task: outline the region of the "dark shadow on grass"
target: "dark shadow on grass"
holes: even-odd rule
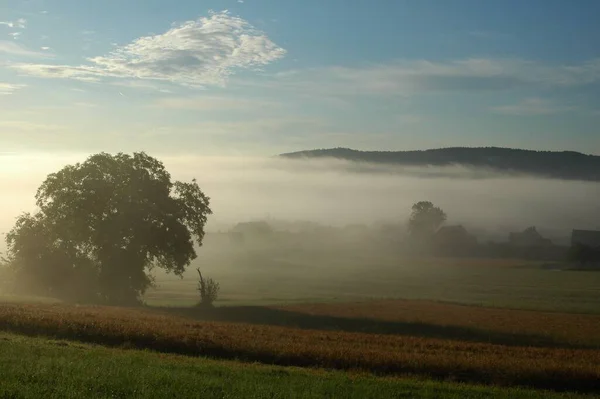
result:
[[[302,329],[339,331],[391,335],[398,335],[457,340],[461,341],[496,344],[500,345],[581,349],[597,349],[598,345],[587,345],[570,343],[557,340],[547,336],[528,334],[515,334],[467,327],[438,325],[419,322],[388,321],[363,318],[353,318],[319,315],[314,315],[260,306],[237,306],[233,307],[203,308],[197,307],[152,307],[152,309],[198,320],[207,321],[214,321],[279,326]]]

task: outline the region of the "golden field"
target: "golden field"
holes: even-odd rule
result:
[[[409,300],[379,300],[350,303],[332,303],[287,305],[278,309],[300,313],[312,316],[326,316],[346,318],[409,323],[424,323],[437,325],[470,328],[516,335],[523,334],[549,338],[558,343],[585,346],[600,347],[600,315],[536,311],[469,306],[431,301]]]
[[[162,352],[205,356],[271,364],[371,372],[380,375],[409,375],[446,380],[473,382],[506,386],[518,385],[539,388],[585,392],[600,392],[600,350],[547,345],[528,346],[510,345],[394,334],[381,334],[301,329],[244,323],[207,322],[170,314],[166,310],[132,309],[92,306],[78,306],[51,304],[0,304],[0,330],[32,335],[39,335],[108,345],[147,349]]]

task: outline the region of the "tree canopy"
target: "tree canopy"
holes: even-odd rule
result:
[[[136,302],[152,283],[150,271],[155,266],[180,276],[196,256],[194,243],[202,245],[205,224],[211,211],[208,197],[203,193],[195,180],[189,183],[173,181],[161,162],[143,152],[130,155],[121,153],[114,155],[102,153],[91,156],[85,162],[67,166],[55,173],[49,175],[39,188],[35,197],[39,211],[34,214],[22,214],[6,237],[9,259],[19,284],[39,294],[66,299],[96,301],[121,304]]]
[[[430,201],[421,201],[416,203],[412,207],[412,211],[408,225],[409,233],[414,237],[424,238],[432,235],[446,220],[447,216],[441,208],[434,206]]]

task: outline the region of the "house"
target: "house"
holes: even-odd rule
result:
[[[538,247],[551,246],[552,244],[551,240],[545,238],[539,233],[535,227],[530,227],[521,232],[517,232],[509,233],[509,241],[510,245],[518,247]]]
[[[579,246],[583,246],[595,249],[600,249],[600,231],[594,230],[579,230],[573,229],[571,237],[571,247]]]
[[[438,229],[433,238],[434,245],[438,251],[447,254],[465,254],[472,250],[477,244],[477,239],[472,235],[461,225],[456,225],[454,226],[444,226]]]

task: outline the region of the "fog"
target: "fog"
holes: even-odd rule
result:
[[[221,283],[220,303],[270,303],[308,300],[357,299],[379,297],[427,298],[480,304],[513,298],[514,306],[519,306],[519,298],[530,296],[529,290],[539,284],[539,271],[514,272],[502,267],[481,273],[480,263],[489,264],[494,258],[503,257],[502,265],[512,265],[510,259],[516,255],[501,245],[488,245],[487,241],[506,242],[510,231],[522,230],[533,225],[545,237],[560,245],[568,244],[571,229],[600,227],[600,185],[596,183],[542,179],[528,176],[503,175],[493,171],[460,167],[432,168],[405,168],[394,166],[355,164],[338,160],[290,160],[275,158],[164,156],[152,154],[162,160],[174,179],[188,181],[195,177],[203,190],[210,197],[212,210],[203,247],[182,280],[173,275],[154,269],[157,285],[144,296],[147,303],[192,305],[198,301],[196,266]],[[463,224],[483,245],[471,254],[473,260],[463,259],[459,268],[450,258],[425,263],[411,258],[402,241],[412,204],[422,200],[431,201],[448,213],[448,225]],[[8,232],[20,212],[35,211],[35,191],[46,176],[65,165],[86,160],[87,154],[52,155],[31,154],[27,155],[0,155],[0,232]],[[259,237],[244,233],[242,242],[236,241],[235,235],[211,233],[228,232],[237,222],[266,221],[282,233]],[[576,273],[551,281],[557,291],[551,297],[553,301],[560,292],[568,303],[574,303],[571,293],[580,291],[581,285],[596,281],[592,277],[578,278],[581,274]],[[373,229],[324,229],[293,231],[307,225],[286,222],[313,222],[332,227],[362,224]],[[542,258],[559,259],[565,247],[544,250]],[[490,292],[490,281],[500,284],[504,290]],[[577,309],[587,306],[588,297],[582,297]],[[377,229],[383,224],[392,225],[392,229]],[[15,285],[12,292],[21,292]],[[2,240],[0,251],[6,249]]]
[[[211,206],[214,212],[207,227],[209,231],[226,230],[237,222],[269,219],[314,221],[327,225],[341,226],[346,224],[403,223],[409,215],[411,205],[418,200],[430,200],[448,213],[448,224],[464,224],[490,233],[533,225],[552,234],[567,236],[572,228],[600,228],[600,184],[591,182],[551,180],[525,176],[509,176],[486,170],[476,170],[460,167],[434,168],[411,168],[375,165],[359,165],[337,160],[290,160],[275,158],[168,156],[152,154],[164,162],[174,179],[189,180],[195,177],[206,194],[211,197]],[[66,164],[85,160],[85,154],[54,155],[44,154],[0,155],[0,207],[0,232],[7,232],[20,212],[35,210],[34,196],[37,188],[46,175],[59,169]]]

